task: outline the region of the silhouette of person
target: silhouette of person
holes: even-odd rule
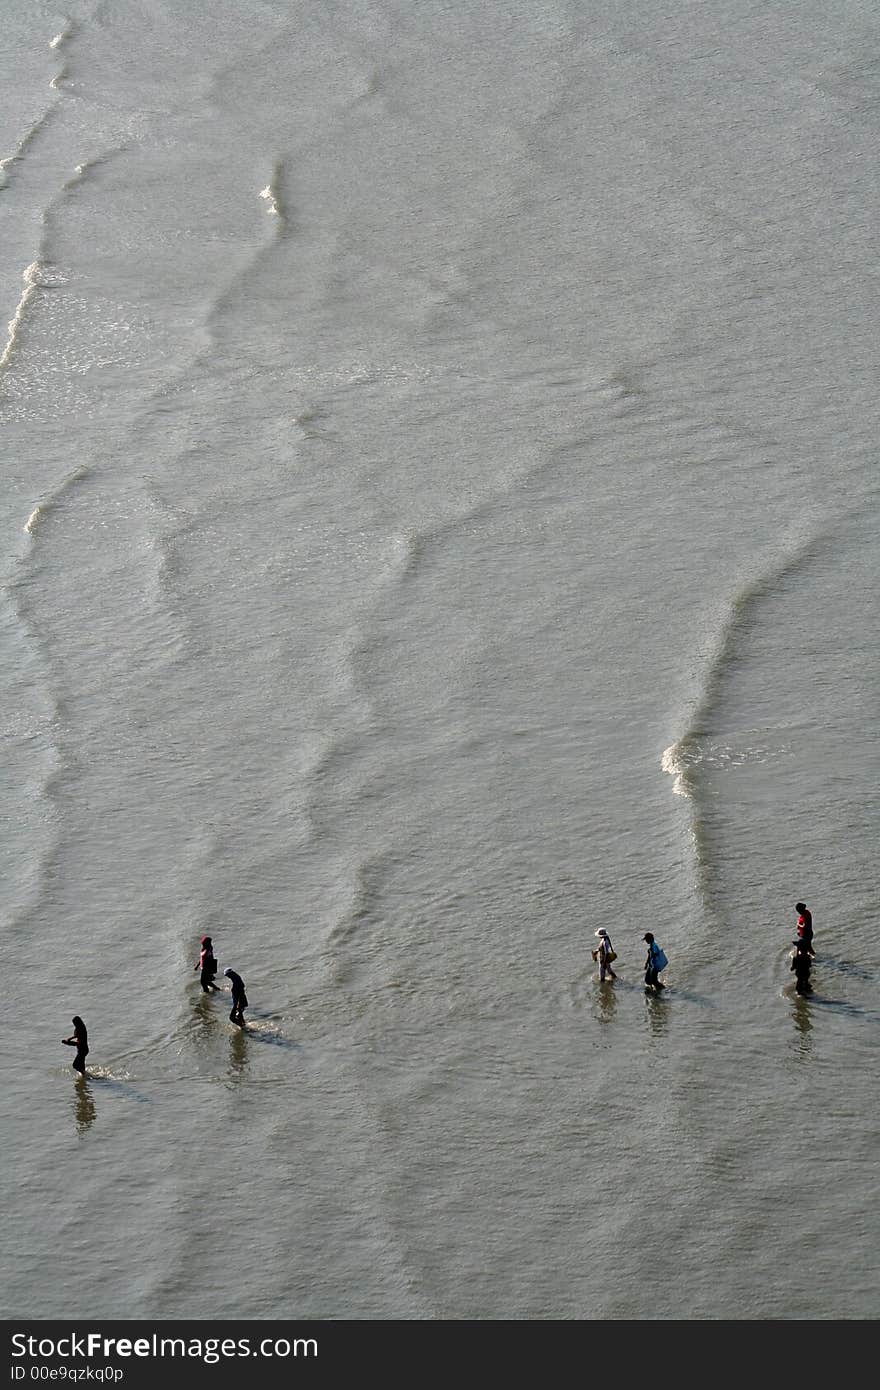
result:
[[[791,954],[791,960],[790,969],[796,974],[796,992],[800,994],[807,994],[812,992],[810,976],[812,961],[812,954],[808,945],[802,937],[797,937],[793,943],[794,949]]]
[[[232,987],[232,1009],[229,1016],[231,1021],[239,1026],[243,1027],[245,1022],[243,1010],[248,1006],[244,983],[241,977],[230,968],[224,970],[224,975],[230,979]]]
[[[213,990],[217,992],[219,988],[214,982],[218,967],[213,948],[211,936],[203,936],[200,943],[201,947],[199,958],[194,966],[194,970],[201,970],[200,981],[202,990],[207,993]]]
[[[815,958],[815,952],[813,948],[813,933],[812,914],[804,902],[797,902],[794,909],[799,913],[797,928],[797,935],[805,942],[811,957]]]
[[[63,1045],[74,1046],[78,1049],[72,1064],[72,1068],[85,1075],[85,1059],[89,1051],[87,1029],[82,1019],[78,1016],[73,1016],[74,1033],[69,1037],[62,1040]]]

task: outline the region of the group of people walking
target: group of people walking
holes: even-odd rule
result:
[[[812,914],[804,902],[797,902],[794,909],[799,913],[797,931],[790,955],[790,968],[796,977],[795,989],[799,995],[812,993],[810,978],[812,962],[814,958]],[[651,932],[645,932],[643,939],[647,946],[644,981],[646,989],[658,994],[666,987],[659,977],[668,964],[668,958]],[[219,970],[211,936],[201,937],[199,957],[194,966],[194,971],[199,971],[201,988],[206,993],[217,992],[220,987],[214,982]],[[617,957],[607,930],[601,927],[595,932],[600,944],[592,952],[593,959],[599,963],[599,982],[618,979],[612,967]],[[74,1031],[71,1036],[61,1040],[64,1045],[76,1047],[76,1054],[71,1066],[81,1074],[85,1074],[85,1059],[89,1051],[87,1027],[79,1015],[72,1018]],[[232,997],[230,1021],[240,1027],[245,1027],[244,1009],[249,1006],[244,983],[239,973],[228,967],[223,973],[231,981]]]
[[[657,993],[666,987],[658,977],[668,964],[668,957],[656,941],[652,933],[648,932],[642,937],[648,948],[644,966],[645,974],[645,987]],[[599,946],[591,952],[594,961],[598,961],[600,969],[600,982],[618,979],[612,967],[612,962],[617,958],[609,934],[605,928],[599,928],[595,934],[599,939]]]
[[[812,993],[810,978],[811,966],[814,958],[812,915],[804,902],[797,902],[794,909],[799,913],[796,938],[792,942],[793,949],[790,954],[790,968],[796,977],[795,989],[798,994]],[[668,958],[650,931],[642,937],[648,948],[644,967],[646,988],[656,993],[666,987],[658,977],[668,964]],[[599,928],[595,934],[599,939],[599,945],[591,952],[593,960],[598,962],[600,983],[618,979],[611,965],[617,956],[606,928]]]
[[[194,970],[199,971],[201,987],[205,993],[219,992],[220,987],[214,982],[219,970],[210,935],[201,938],[199,959],[195,963]],[[71,1066],[81,1075],[85,1075],[85,1059],[89,1052],[87,1028],[81,1017],[75,1015],[72,1020],[74,1030],[71,1036],[61,1040],[64,1045],[75,1047],[77,1051]],[[229,1016],[231,1021],[243,1029],[245,1025],[244,1010],[248,1005],[244,982],[240,975],[229,967],[223,975],[230,980],[232,992],[232,1009]]]

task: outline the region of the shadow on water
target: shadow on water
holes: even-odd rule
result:
[[[125,1080],[114,1076],[109,1071],[103,1070],[99,1072],[87,1072],[87,1077],[95,1087],[120,1097],[136,1101],[140,1103],[150,1103],[150,1098],[139,1091]]]
[[[146,1104],[150,1103],[150,1097],[141,1092],[128,1081],[127,1074],[120,1076],[116,1075],[106,1066],[88,1067],[84,1075],[75,1074],[75,1104],[78,1126],[81,1118],[86,1129],[96,1118],[95,1105],[96,1099],[102,1094],[127,1099]]]
[[[277,1015],[257,1015],[255,1019],[247,1020],[245,1030],[249,1038],[256,1042],[298,1052],[302,1051],[302,1045],[294,1040],[287,1037],[267,1020],[274,1019]]]
[[[874,1010],[868,1010],[844,1000],[833,999],[818,993],[814,989],[807,995],[799,994],[792,985],[787,985],[783,991],[790,1001],[792,1021],[802,1040],[801,1051],[809,1051],[809,1045],[805,1041],[815,1026],[815,1011],[826,1011],[834,1014],[875,1024],[880,1021],[880,1014]]]
[[[817,1009],[826,1009],[830,1013],[836,1013],[850,1019],[864,1019],[871,1023],[876,1023],[880,1016],[876,1009],[863,1009],[861,1004],[851,1004],[848,999],[832,999],[826,994],[820,994],[813,985],[808,994],[799,994],[793,984],[783,984],[783,994],[794,1004],[793,1014],[800,1004],[809,1012],[810,1007]]]
[[[250,1064],[250,1044],[261,1043],[296,1051],[302,1051],[301,1045],[272,1030],[267,1030],[265,1026],[246,1022],[243,1028],[231,1024],[228,1078],[237,1083],[245,1078]]]
[[[88,1077],[78,1075],[75,1082],[74,1099],[74,1113],[77,1135],[83,1135],[88,1131],[96,1117],[96,1108]]]
[[[876,1023],[880,1017],[876,1011],[863,1008],[848,1001],[834,999],[814,993],[810,997],[813,1004],[823,1009],[854,1018],[862,1019]]]
[[[703,1008],[718,1008],[717,1000],[701,994],[675,986],[667,986],[659,998],[667,998],[671,995],[676,1003],[683,1002],[697,1005]]]
[[[816,965],[825,970],[843,974],[856,979],[872,982],[875,978],[875,973],[865,967],[843,960],[817,956]]]

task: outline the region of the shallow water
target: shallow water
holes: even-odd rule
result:
[[[562,3],[464,6],[220,4],[73,4],[62,12],[11,0],[0,108],[0,323],[4,563],[0,603],[7,1039],[4,1302],[6,1316],[473,1318],[865,1318],[875,1316],[877,972],[872,939],[877,798],[876,402],[877,16],[866,7],[618,4],[609,11]],[[248,984],[249,1029],[229,1025],[227,996],[203,997],[192,967],[205,931]],[[791,994],[787,955],[800,897],[813,908],[818,956],[809,1000]],[[89,1024],[91,1077],[78,1082],[58,1044],[75,1012]],[[646,998],[640,974],[647,928],[668,951],[667,994]],[[621,980],[600,990],[589,952],[600,923],[612,932]]]

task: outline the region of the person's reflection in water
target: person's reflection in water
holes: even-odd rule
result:
[[[594,1016],[602,1023],[610,1023],[614,1018],[617,1007],[617,997],[615,989],[611,982],[604,982],[599,984],[596,993]]]
[[[652,1033],[659,1036],[666,1033],[668,1021],[668,1005],[667,998],[663,995],[657,995],[651,990],[645,990],[645,1009],[649,1028]]]
[[[200,1034],[214,1027],[216,1020],[215,1010],[211,1003],[212,998],[211,994],[199,992],[194,1005],[194,1010],[199,1026]]]
[[[792,1009],[792,1017],[798,1036],[798,1050],[801,1055],[811,1053],[812,1043],[811,1034],[813,1027],[809,998],[792,991],[791,997]]]
[[[230,1052],[229,1073],[231,1078],[236,1081],[242,1080],[247,1072],[249,1061],[249,1047],[247,1031],[241,1030],[233,1033],[230,1038]]]
[[[90,1128],[96,1117],[96,1109],[89,1081],[85,1076],[79,1075],[76,1080],[74,1089],[75,1101],[75,1118],[77,1133],[81,1136]]]

